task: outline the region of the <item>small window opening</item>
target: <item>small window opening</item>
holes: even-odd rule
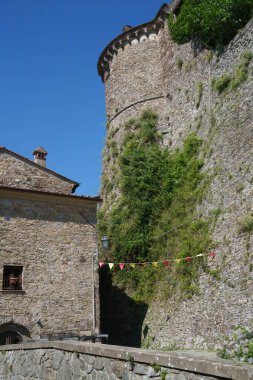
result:
[[[3,277],[3,290],[22,290],[22,279],[23,267],[21,266],[4,266]]]

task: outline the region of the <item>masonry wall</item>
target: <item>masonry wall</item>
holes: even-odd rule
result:
[[[94,228],[88,223],[95,223],[96,203],[87,201],[77,205],[55,200],[51,202],[13,198],[0,197],[0,282],[2,290],[3,265],[18,265],[23,266],[23,291],[0,290],[0,325],[11,322],[22,325],[28,329],[34,339],[47,336],[52,337],[71,334],[81,337],[90,336],[93,332],[93,286],[94,282],[93,273],[93,261],[96,250],[96,237]]]
[[[250,380],[253,376],[253,370],[251,366],[243,365],[239,366],[235,363],[218,359],[211,353],[205,354],[198,352],[194,353],[178,352],[164,352],[132,349],[116,346],[76,343],[52,342],[48,343],[34,343],[10,346],[0,347],[0,378],[5,380],[14,379],[22,380],[26,379],[59,380],[116,380],[120,379],[127,380],[146,380],[150,379],[161,380],[223,380],[227,379],[238,380]]]
[[[162,79],[162,72],[160,64],[160,58],[158,52],[158,32],[152,32],[139,38],[133,39],[130,44],[126,43],[124,47],[118,50],[118,54],[114,56],[110,65],[110,75],[106,83],[106,104],[108,121],[120,114],[125,108],[137,103],[145,101],[151,101],[155,98],[163,96]],[[145,62],[148,56],[149,63]]]
[[[34,165],[32,161],[31,164],[18,158],[13,155],[0,150],[0,185],[5,186],[40,191],[44,191],[55,192],[65,194],[72,194],[73,183],[64,180],[48,172],[44,169],[39,167],[39,165]]]
[[[164,143],[172,148],[180,146],[183,138],[192,131],[196,131],[209,144],[209,150],[205,158],[205,170],[212,178],[209,192],[204,202],[199,207],[205,219],[217,211],[219,216],[215,224],[211,226],[213,239],[216,243],[217,257],[210,267],[219,273],[218,278],[202,273],[200,275],[200,295],[196,295],[191,299],[180,302],[176,295],[166,301],[157,300],[150,305],[144,325],[149,331],[149,339],[153,346],[165,346],[169,343],[177,347],[192,348],[219,348],[226,336],[239,326],[243,326],[252,329],[252,302],[253,298],[252,285],[253,280],[252,267],[252,257],[253,237],[251,232],[240,232],[240,226],[252,215],[253,181],[253,164],[252,160],[253,148],[253,91],[252,62],[250,66],[248,79],[236,90],[220,95],[213,91],[211,85],[212,78],[218,78],[225,73],[233,74],[241,59],[242,54],[246,51],[253,51],[253,25],[252,20],[247,26],[231,43],[225,53],[208,63],[208,52],[196,53],[189,44],[176,47],[164,33],[163,44],[165,54],[163,63],[164,71],[164,78],[167,78],[167,90],[171,95],[162,120],[168,120]],[[203,93],[199,108],[196,107],[198,82],[203,84]],[[177,65],[178,59],[184,61],[181,71]],[[169,81],[168,76],[174,79]]]
[[[163,99],[136,104],[127,108],[113,119],[108,126],[108,138],[115,141],[120,148],[125,131],[124,124],[131,117],[136,117],[146,108],[150,108],[157,112],[159,118],[158,129],[163,135],[163,145],[173,150],[181,146],[183,139],[191,132],[196,131],[206,142],[208,149],[205,153],[205,165],[203,170],[209,173],[211,181],[209,194],[199,209],[206,218],[215,212],[219,213],[216,223],[212,227],[212,235],[217,247],[217,257],[210,267],[220,275],[215,277],[200,272],[200,294],[182,302],[176,293],[169,300],[163,300],[158,296],[150,305],[143,327],[149,333],[144,343],[150,347],[173,346],[188,348],[218,348],[226,335],[238,326],[244,326],[253,329],[252,319],[253,293],[252,254],[253,238],[250,232],[241,232],[240,227],[247,218],[252,217],[253,175],[252,159],[253,149],[253,97],[252,60],[250,65],[248,78],[234,91],[230,90],[219,95],[212,87],[212,78],[219,78],[226,73],[233,75],[242,58],[242,54],[248,51],[253,52],[253,25],[252,21],[235,37],[223,54],[213,56],[207,51],[202,51],[190,44],[178,45],[171,40],[166,26],[160,30],[156,46],[158,61],[158,65],[153,65],[153,61],[149,59],[149,49],[146,43],[146,57],[141,42],[133,47],[137,56],[139,46],[140,56],[146,71],[153,71],[153,78],[163,76],[157,87],[150,87],[154,97],[158,92],[164,95]],[[115,175],[116,161],[113,157],[110,143],[105,150],[104,172],[111,180]],[[120,66],[106,80],[106,95],[110,98],[117,85],[111,86],[118,80],[117,86],[120,88],[122,75]],[[142,81],[136,81],[135,93],[137,98],[145,98],[148,79],[142,76]],[[132,99],[124,81],[124,104],[131,105]],[[113,203],[112,193],[118,190],[114,190],[104,195],[105,202]],[[130,66],[126,76],[135,73],[135,66]],[[122,54],[129,54],[132,48],[130,45]],[[198,90],[201,85],[202,91],[199,99]]]

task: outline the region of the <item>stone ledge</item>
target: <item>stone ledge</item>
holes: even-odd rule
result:
[[[0,290],[0,293],[3,294],[15,294],[19,295],[26,294],[25,290],[13,290],[15,289],[11,290],[9,289],[7,290]]]
[[[129,357],[136,362],[149,364],[154,362],[161,366],[191,372],[198,374],[221,377],[224,379],[241,380],[253,380],[253,366],[238,364],[228,360],[224,360],[217,358],[215,353],[191,351],[179,351],[167,352],[151,350],[146,350],[135,348],[90,343],[76,342],[69,342],[52,341],[48,342],[41,342],[25,343],[13,345],[0,346],[0,351],[30,350],[39,349],[54,349],[72,352],[77,352],[90,355],[122,360],[129,361]]]

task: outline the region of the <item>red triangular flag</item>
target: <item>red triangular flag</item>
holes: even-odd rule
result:
[[[125,264],[124,263],[120,263],[119,266],[122,271],[125,266]]]
[[[207,255],[210,257],[215,257],[216,255],[216,253],[215,252],[211,252]]]
[[[163,261],[164,266],[169,266],[170,262],[169,260],[164,260],[166,261]]]
[[[192,261],[192,257],[187,257],[185,258],[186,262],[188,262]]]
[[[100,269],[104,264],[105,266],[105,262],[103,261],[99,261],[101,262],[98,262]]]

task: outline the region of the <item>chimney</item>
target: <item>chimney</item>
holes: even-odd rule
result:
[[[34,155],[34,161],[35,163],[40,165],[44,167],[46,167],[46,157],[48,153],[43,147],[39,146],[38,148],[34,150],[32,154]]]

